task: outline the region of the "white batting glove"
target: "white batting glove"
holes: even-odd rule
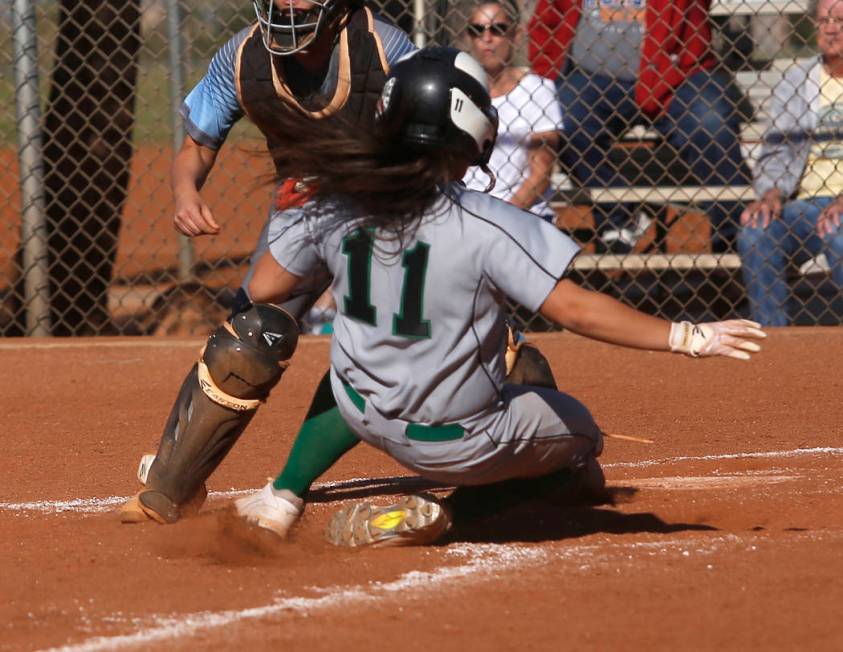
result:
[[[686,321],[672,323],[668,343],[671,351],[685,354],[692,357],[723,356],[744,360],[750,360],[750,353],[758,353],[761,349],[760,345],[751,340],[766,338],[766,334],[758,323],[748,320],[741,319],[699,324],[693,324]]]
[[[283,539],[287,536],[288,531],[301,515],[302,507],[273,492],[271,481],[259,491],[255,493],[235,501],[235,508],[238,515],[249,523],[271,531]]]

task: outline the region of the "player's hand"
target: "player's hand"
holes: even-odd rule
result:
[[[189,237],[205,235],[215,235],[219,233],[221,228],[214,218],[212,212],[202,199],[198,192],[191,192],[178,194],[175,199],[175,205],[174,226],[177,231]]]
[[[825,208],[820,214],[817,224],[817,233],[822,238],[832,234],[840,228],[841,222],[841,215],[843,215],[843,197],[837,197],[834,201]]]
[[[771,189],[765,193],[762,198],[749,204],[740,216],[740,225],[752,228],[759,228],[766,229],[772,221],[779,218],[782,210],[781,193],[778,189]]]
[[[766,338],[766,334],[758,323],[748,320],[733,320],[695,324],[686,321],[673,323],[671,327],[669,341],[671,351],[685,354],[692,357],[723,356],[744,360],[750,359],[750,353],[757,353],[762,349],[755,340]]]

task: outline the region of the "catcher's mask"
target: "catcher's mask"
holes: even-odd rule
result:
[[[285,56],[299,52],[316,40],[318,36],[326,30],[334,29],[341,18],[345,16],[353,5],[360,4],[349,0],[252,0],[253,5],[266,49],[273,55]]]
[[[486,75],[480,64],[467,53],[449,47],[427,47],[404,58],[392,67],[376,109],[375,126],[394,141],[420,152],[434,152],[438,150],[450,150],[463,156],[472,165],[477,165],[486,170],[497,137],[498,117],[487,89]]]

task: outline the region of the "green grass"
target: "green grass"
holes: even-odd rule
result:
[[[144,62],[139,70],[134,133],[134,143],[167,146],[172,143],[172,120],[170,96],[170,79],[168,67],[165,63],[151,62]],[[0,148],[17,147],[13,69],[2,67],[0,71],[0,105],[7,108],[0,112]],[[42,101],[41,105],[42,117],[46,107],[49,89],[49,72],[42,74],[40,81]],[[187,93],[205,72],[204,66],[196,66],[196,72],[187,79],[183,93]],[[246,129],[252,136],[257,137],[257,133],[252,129]],[[238,131],[243,128],[238,125]]]
[[[172,122],[166,29],[166,22],[161,22],[154,25],[144,33],[139,69],[134,139],[136,143],[169,145],[172,141]],[[241,0],[189,0],[182,5],[184,48],[188,58],[186,62],[188,73],[183,91],[185,95],[205,72],[211,57],[222,43],[254,18],[250,4]],[[17,147],[14,68],[11,27],[8,14],[4,12],[0,27],[0,42],[7,44],[0,52],[0,106],[5,107],[0,113],[0,147]],[[35,4],[38,35],[39,77],[42,116],[46,109],[57,25],[57,2],[53,0],[40,0]]]

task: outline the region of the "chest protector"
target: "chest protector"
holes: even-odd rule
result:
[[[369,129],[373,123],[376,105],[388,73],[388,66],[382,44],[374,26],[374,18],[370,10],[364,7],[352,13],[347,24],[340,33],[336,47],[339,51],[336,86],[333,95],[315,107],[311,101],[305,105],[301,98],[296,97],[285,81],[280,67],[273,65],[272,58],[263,45],[261,33],[256,24],[238,52],[236,68],[237,89],[240,101],[246,113],[265,136],[269,150],[278,163],[284,154],[276,148],[277,139],[273,135],[285,127],[278,119],[278,105],[285,102],[299,107],[316,120],[339,115],[355,127]]]

